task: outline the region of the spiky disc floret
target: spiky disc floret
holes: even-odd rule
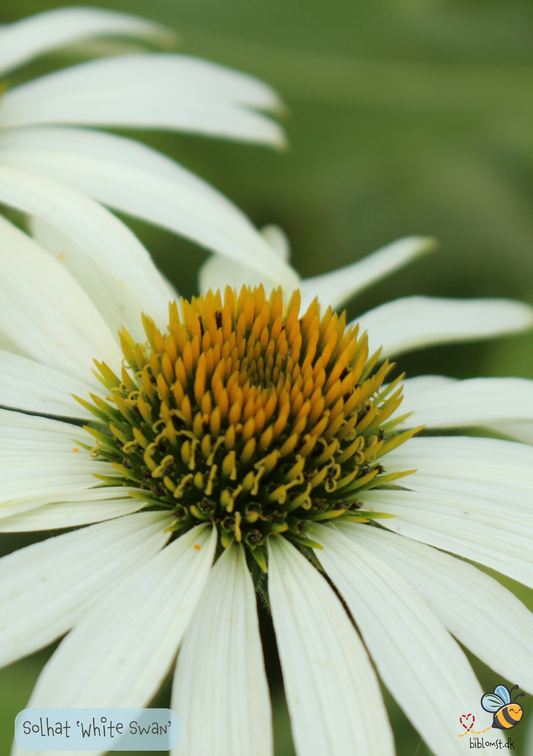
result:
[[[154,505],[169,509],[176,518],[175,528],[181,531],[206,520],[216,524],[223,547],[234,539],[245,544],[263,569],[265,538],[278,533],[302,545],[313,545],[304,535],[308,521],[327,521],[333,518],[366,521],[373,514],[362,511],[358,496],[366,489],[389,483],[407,472],[387,474],[378,459],[416,432],[395,433],[392,429],[401,419],[389,420],[403,398],[399,378],[384,388],[383,382],[391,367],[387,361],[374,373],[378,353],[369,358],[366,334],[358,338],[358,327],[346,329],[345,315],[338,316],[329,308],[321,319],[317,300],[299,319],[300,295],[297,290],[286,307],[279,288],[267,300],[262,286],[253,290],[244,286],[238,294],[228,286],[223,301],[220,292],[181,302],[181,313],[175,301],[170,306],[169,330],[163,335],[149,318],[142,318],[148,339],[146,344],[135,343],[124,329],[120,334],[125,361],[120,378],[106,365],[97,362],[98,376],[110,391],[107,403],[91,395],[94,405],[84,401],[105,427],[88,429],[98,441],[91,454],[111,462],[115,473],[103,479],[108,485],[123,482],[140,489],[138,495]]]

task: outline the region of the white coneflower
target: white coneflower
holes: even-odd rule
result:
[[[254,587],[269,596],[298,756],[393,755],[393,739],[375,670],[436,756],[465,753],[458,721],[483,694],[458,640],[502,675],[533,693],[532,617],[518,599],[491,578],[446,551],[486,564],[532,587],[531,529],[533,448],[521,443],[477,437],[414,437],[422,421],[431,426],[515,424],[533,421],[533,383],[504,379],[453,382],[437,377],[407,381],[409,401],[401,405],[400,379],[384,384],[390,365],[371,353],[364,331],[313,300],[302,312],[297,290],[287,298],[281,288],[228,288],[168,306],[169,289],[146,256],[116,257],[116,274],[132,291],[127,310],[113,299],[115,288],[99,292],[100,307],[56,258],[5,220],[0,221],[0,330],[24,355],[3,352],[0,357],[0,430],[1,532],[85,527],[24,548],[0,560],[0,659],[5,665],[68,634],[43,670],[28,705],[32,707],[134,707],[148,704],[178,656],[171,703],[183,726],[176,754],[198,756],[272,755],[271,712],[259,634]],[[370,342],[383,341],[390,352],[447,339],[486,337],[532,326],[532,310],[525,304],[502,300],[460,302],[429,299],[386,304],[358,321],[377,324]],[[425,245],[412,239],[345,270],[352,288],[389,271],[392,255]],[[58,244],[84,268],[88,282],[96,267],[82,245],[88,243],[83,223],[74,246],[39,224],[35,232],[46,246]],[[332,274],[301,283],[306,297],[326,291]],[[103,239],[116,235],[119,222],[101,209],[99,230]],[[419,401],[420,419],[404,415]],[[142,309],[145,335],[137,335]]]
[[[89,8],[67,8],[49,11],[0,28],[0,201],[35,215],[52,213],[66,204],[77,191],[113,208],[173,231],[240,263],[248,261],[265,275],[273,270],[284,278],[291,278],[291,269],[278,258],[246,217],[229,201],[209,185],[167,157],[133,140],[80,126],[182,131],[276,146],[284,144],[281,127],[261,112],[280,110],[278,94],[256,78],[191,56],[166,53],[146,53],[114,55],[72,66],[9,89],[9,78],[13,70],[42,54],[85,42],[113,37],[135,38],[143,43],[167,43],[174,36],[164,27],[130,15]]]

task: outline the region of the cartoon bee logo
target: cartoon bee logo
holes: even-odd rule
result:
[[[512,691],[520,688],[516,684],[510,691],[505,685],[501,684],[496,686],[493,692],[484,694],[481,700],[481,705],[484,710],[488,712],[494,712],[492,727],[503,730],[514,728],[521,720],[523,715],[523,709],[516,701],[518,697],[525,696],[524,692],[519,692],[511,702],[511,695]]]

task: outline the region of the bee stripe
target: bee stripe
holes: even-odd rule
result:
[[[509,729],[515,726],[520,719],[520,712],[509,711],[509,704],[501,709],[496,713],[496,718],[503,729]]]

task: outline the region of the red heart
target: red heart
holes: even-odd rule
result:
[[[462,715],[460,718],[460,724],[465,728],[466,732],[469,732],[472,728],[475,722],[475,716],[470,713],[466,715]]]

